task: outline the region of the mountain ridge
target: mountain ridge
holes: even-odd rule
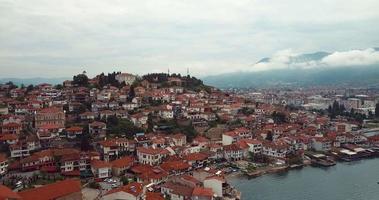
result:
[[[324,62],[336,54],[323,51],[318,51],[313,53],[295,54],[285,53],[263,58],[254,65],[251,70],[237,72],[233,72],[211,76],[207,76],[203,77],[204,83],[217,87],[223,88],[234,87],[263,87],[286,86],[310,86],[333,85],[351,85],[358,86],[379,85],[379,63],[369,64],[335,65],[331,66]],[[379,47],[373,47],[369,53],[374,53],[374,58],[379,61],[378,55]],[[346,54],[346,61],[357,52],[348,51],[341,54]],[[366,53],[367,50],[354,50]],[[356,58],[360,60],[363,56]],[[339,56],[342,52],[338,52]],[[343,58],[339,60],[345,61]],[[258,67],[259,69],[253,68]]]

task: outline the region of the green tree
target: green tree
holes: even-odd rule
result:
[[[130,120],[124,119],[120,119],[115,116],[111,116],[107,118],[107,130],[109,134],[117,135],[121,136],[125,136],[128,138],[133,138],[136,133],[144,132],[145,131],[141,128],[134,125]]]
[[[271,116],[273,118],[274,122],[279,124],[280,123],[285,123],[286,121],[286,115],[284,113],[280,112],[278,112],[274,111]]]
[[[30,85],[28,85],[26,89],[26,93],[28,93],[32,91],[33,89],[34,91],[34,87],[31,83]]]
[[[64,89],[63,88],[63,85],[61,84],[57,84],[56,86],[55,84],[55,89],[60,90]]]
[[[88,86],[89,80],[86,74],[84,73],[80,74],[79,74],[73,77],[73,84],[75,84],[79,86],[86,86],[84,87]]]
[[[120,179],[120,183],[121,181],[123,185],[125,185],[129,184],[129,180],[126,176],[122,176]]]
[[[265,139],[271,141],[273,141],[273,134],[270,130],[267,134]]]
[[[90,139],[89,134],[84,134],[81,136],[80,145],[81,151],[89,151],[93,149],[90,143]]]

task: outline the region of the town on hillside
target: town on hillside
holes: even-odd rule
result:
[[[0,84],[0,182],[0,199],[18,199],[23,200],[80,199],[173,200],[239,200],[244,196],[230,183],[230,179],[253,178],[268,173],[284,173],[288,170],[306,167],[327,167],[346,162],[379,156],[379,94],[379,90],[374,88],[342,88],[334,87],[255,89],[220,89],[206,85],[199,79],[188,75],[155,73],[139,76],[128,73],[116,72],[89,77],[83,72],[60,84],[16,85],[11,82]]]

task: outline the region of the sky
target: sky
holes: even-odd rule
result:
[[[379,0],[373,0],[240,0],[110,0],[0,0],[0,77],[28,78],[33,77],[69,77],[85,70],[91,76],[104,72],[120,71],[138,74],[167,71],[185,74],[188,68],[191,75],[200,76],[220,74],[235,71],[256,70],[266,70],[275,67],[277,63],[263,66],[256,66],[256,62],[264,57],[280,57],[318,51],[329,51],[338,56],[325,61],[327,63],[365,60],[361,62],[379,62],[379,55],[370,53],[370,47],[379,47]],[[350,56],[348,61],[344,60],[346,55]]]

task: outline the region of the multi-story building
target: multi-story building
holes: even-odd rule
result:
[[[45,108],[38,111],[37,112],[35,116],[35,127],[38,128],[48,125],[53,125],[59,128],[64,128],[65,126],[65,114],[63,110],[63,109],[55,107],[48,107],[50,108]]]
[[[139,163],[143,164],[154,165],[159,165],[162,161],[169,153],[166,149],[159,148],[145,147],[138,147],[137,150],[137,155]]]

